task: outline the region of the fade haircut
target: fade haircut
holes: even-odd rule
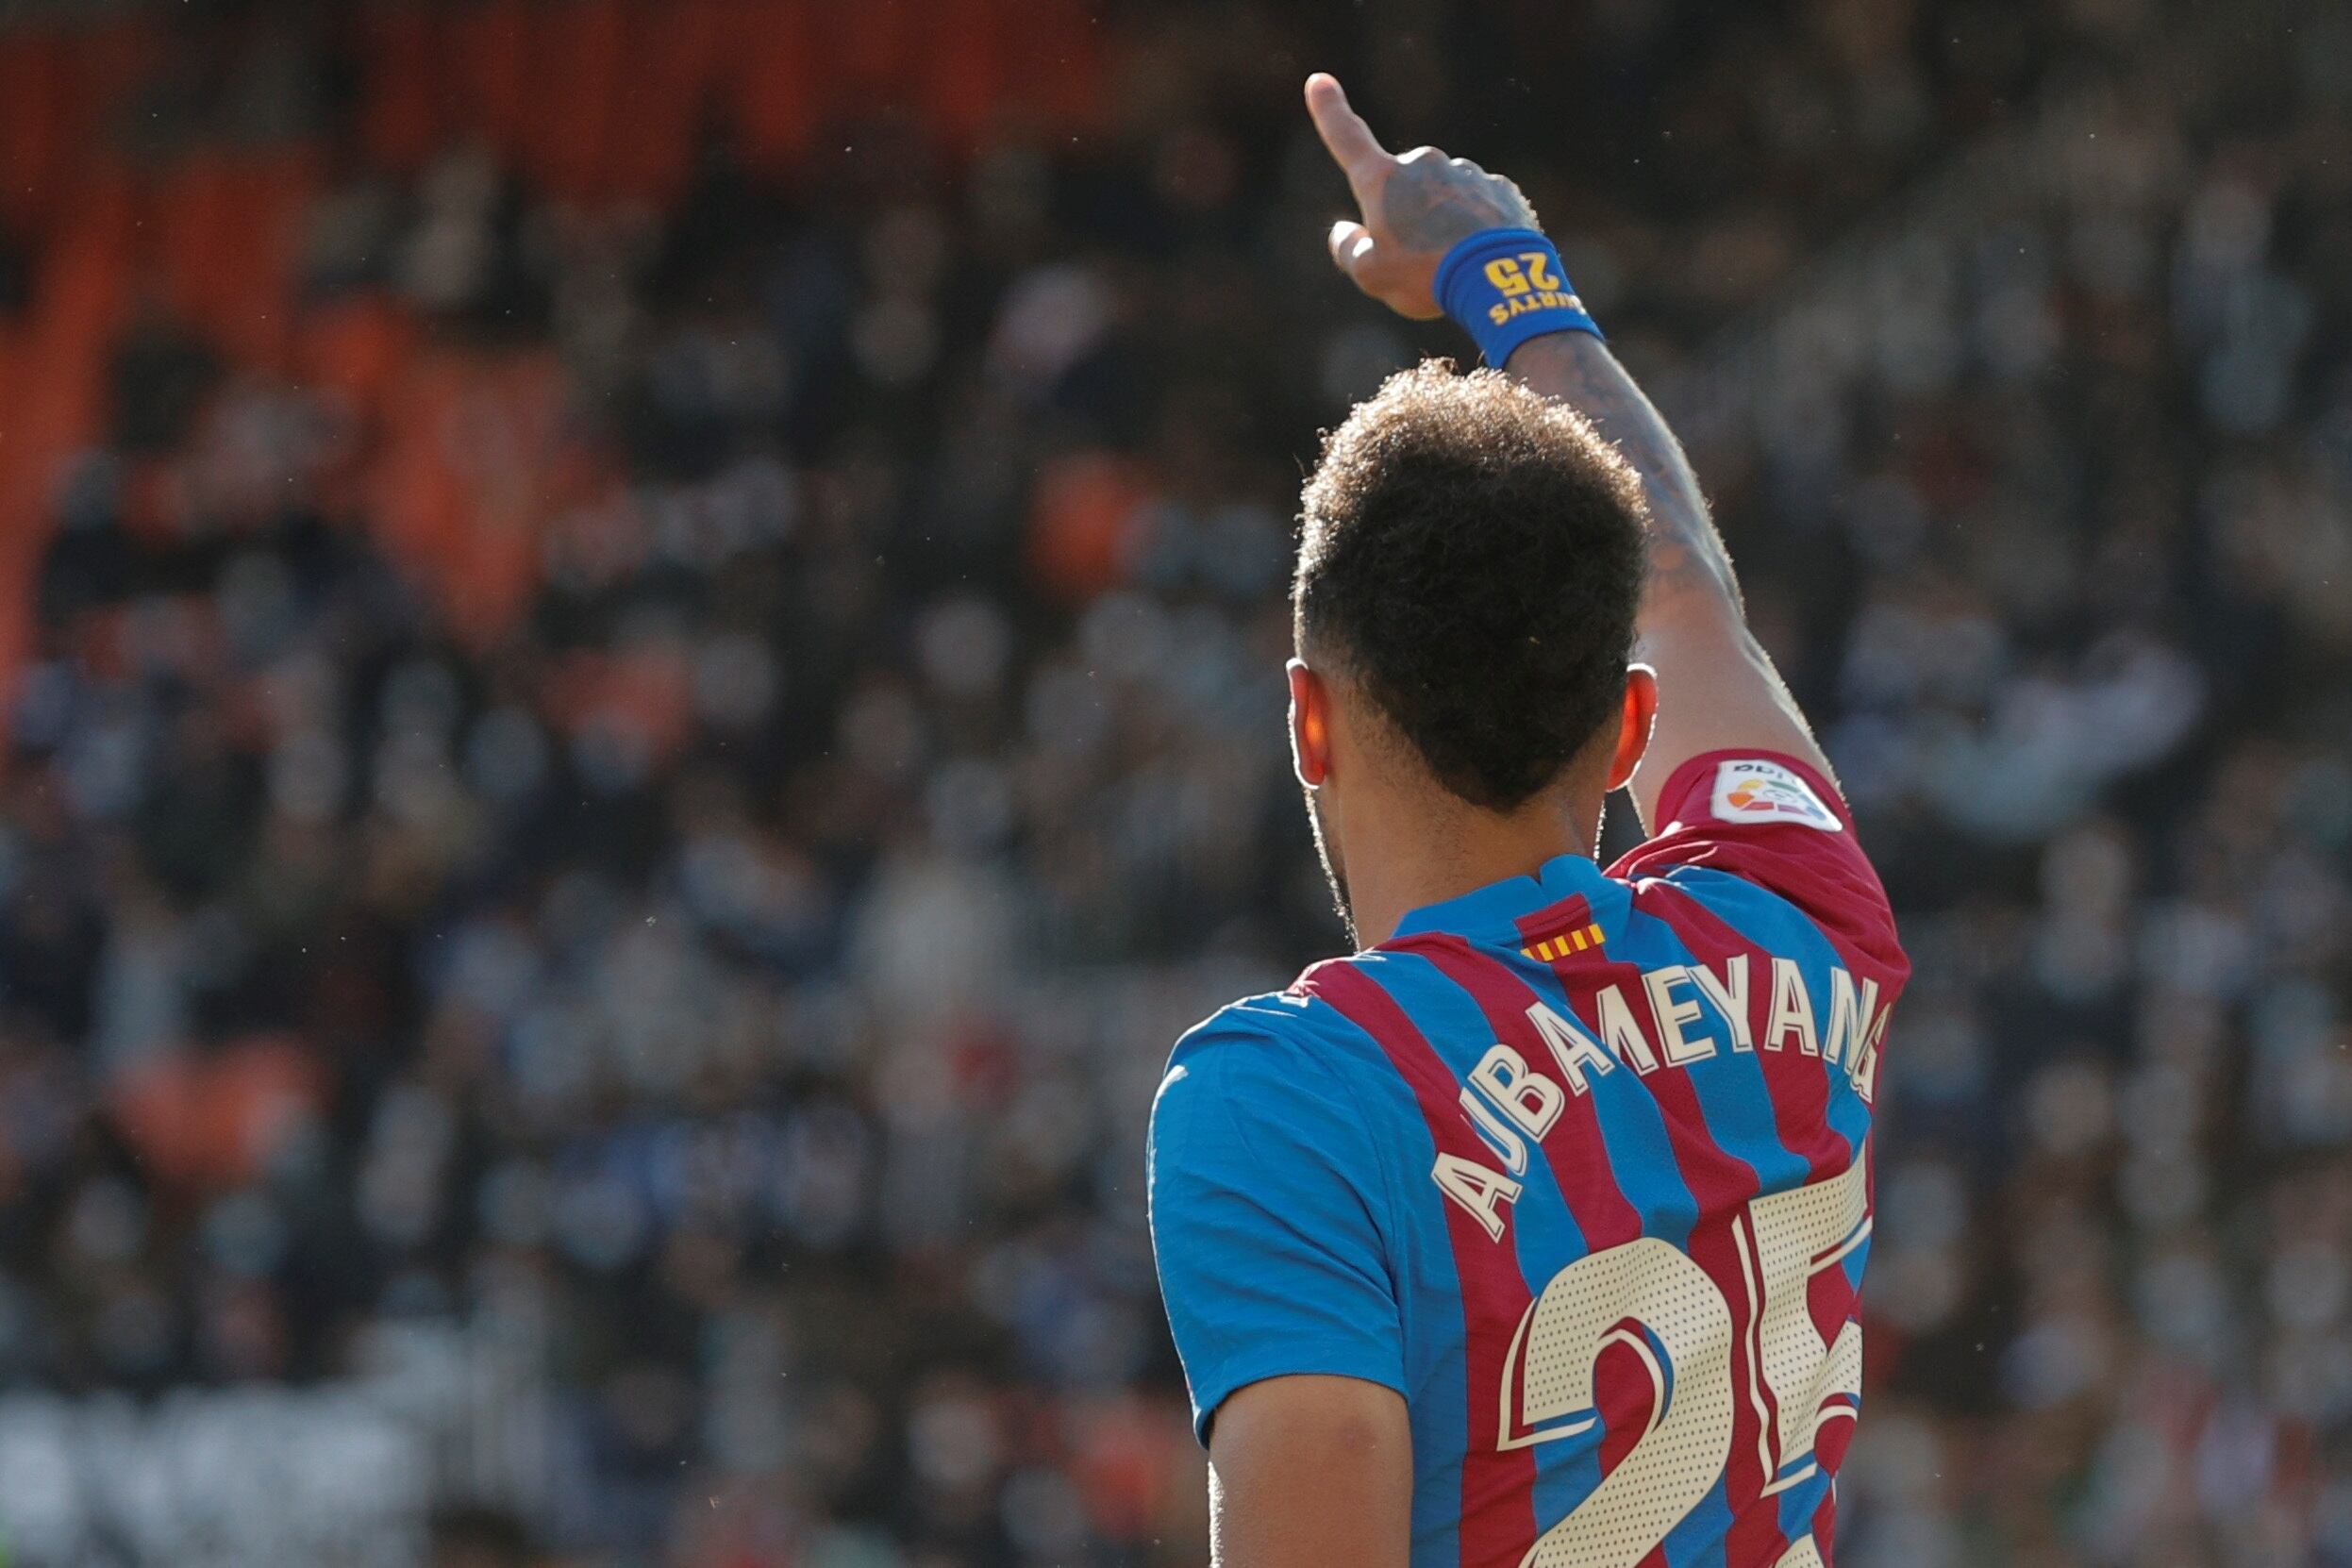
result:
[[[1333,661],[1367,695],[1445,790],[1480,808],[1508,811],[1544,789],[1620,710],[1642,584],[1643,508],[1637,476],[1579,414],[1489,369],[1460,376],[1443,360],[1396,374],[1331,433],[1305,492],[1292,607],[1298,648]]]

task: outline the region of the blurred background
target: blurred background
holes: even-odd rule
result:
[[[1328,273],[1321,235],[1343,198],[1296,104],[1307,70],[1336,69],[1393,145],[1433,140],[1524,183],[1601,320],[1691,441],[1766,634],[1841,766],[1918,963],[1884,1076],[1866,1436],[1845,1467],[1844,1564],[2352,1564],[2352,10],[2315,0],[561,0],[8,3],[0,15],[0,1526],[10,1564],[928,1568],[1201,1563],[1203,1490],[1142,1229],[1140,1136],[1167,1046],[1190,1021],[1341,944],[1288,776],[1280,714],[1290,521],[1317,435],[1391,369],[1460,343],[1390,319]]]

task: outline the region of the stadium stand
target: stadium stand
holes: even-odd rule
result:
[[[1280,747],[1288,525],[1313,435],[1394,365],[1456,344],[1379,320],[1326,273],[1320,228],[1340,199],[1294,105],[1307,68],[1342,68],[1391,123],[1522,175],[1615,339],[1684,419],[1773,645],[1824,729],[1901,912],[1918,973],[1889,1057],[1869,1339],[1872,1430],[1849,1461],[1841,1555],[1855,1564],[2352,1562],[2352,18],[2324,4],[1625,1],[1480,8],[1026,0],[484,0],[465,5],[53,6],[0,30],[0,1527],[28,1562],[1181,1563],[1202,1560],[1198,1471],[1140,1224],[1140,1133],[1167,1044],[1192,1018],[1337,942]],[[1460,107],[1491,72],[1489,28],[1525,43],[1507,92]]]

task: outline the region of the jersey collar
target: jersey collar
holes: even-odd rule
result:
[[[1579,894],[1590,896],[1603,889],[1608,881],[1592,858],[1572,853],[1560,855],[1546,862],[1535,875],[1508,877],[1458,896],[1411,910],[1401,919],[1390,942],[1434,930],[1473,936],[1511,934],[1521,921]]]

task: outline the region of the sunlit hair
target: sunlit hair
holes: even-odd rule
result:
[[[1490,370],[1460,376],[1441,360],[1395,375],[1331,433],[1305,493],[1293,595],[1294,630],[1305,658],[1337,665],[1368,695],[1446,790],[1481,808],[1507,811],[1544,789],[1620,709],[1643,574],[1643,504],[1636,475],[1580,415]]]

